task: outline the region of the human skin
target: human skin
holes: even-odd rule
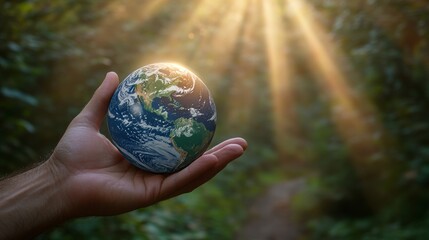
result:
[[[111,96],[119,83],[118,76],[113,72],[109,72],[86,106],[71,122],[49,159],[32,169],[0,181],[0,239],[29,239],[70,219],[88,216],[102,216],[119,214],[148,206],[158,202],[193,190],[209,180],[225,167],[228,163],[242,155],[247,146],[246,141],[240,137],[227,140],[212,148],[186,168],[176,173],[167,175],[155,174],[143,171],[131,165],[99,130],[105,116]]]

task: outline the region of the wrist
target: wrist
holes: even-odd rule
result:
[[[0,238],[10,239],[27,238],[31,238],[52,227],[60,224],[68,218],[67,209],[67,200],[63,194],[63,181],[58,179],[52,170],[49,161],[48,161],[26,172],[2,181],[0,184],[1,193],[0,191]]]
[[[72,199],[70,195],[68,190],[69,180],[71,177],[68,170],[63,166],[56,161],[51,157],[45,162],[39,166],[42,172],[45,172],[47,180],[49,179],[47,184],[51,186],[55,189],[52,193],[52,198],[55,199],[55,205],[54,209],[56,210],[62,221],[64,221],[73,217],[73,210],[71,207],[73,206]]]
[[[84,177],[85,173],[75,169],[71,169],[62,163],[63,162],[56,158],[54,153],[46,163],[46,169],[48,169],[59,191],[58,194],[58,199],[63,203],[59,207],[59,211],[65,220],[73,218],[83,217],[91,215],[90,212],[97,206],[92,202],[93,191],[89,191],[85,186],[91,183]]]

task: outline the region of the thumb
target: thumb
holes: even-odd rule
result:
[[[87,104],[78,116],[76,120],[81,124],[86,124],[98,130],[104,118],[107,111],[110,100],[113,94],[119,83],[118,75],[114,72],[108,72],[105,77],[105,78],[101,84],[97,89]]]

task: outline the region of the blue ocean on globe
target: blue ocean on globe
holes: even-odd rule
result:
[[[107,121],[109,131],[113,143],[127,160],[138,168],[155,173],[171,173],[183,169],[204,153],[213,138],[216,126],[216,106],[208,89],[200,79],[194,73],[179,65],[168,63],[158,63],[145,66],[134,71],[121,82],[111,99],[108,110]]]

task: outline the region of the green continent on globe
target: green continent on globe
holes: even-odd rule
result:
[[[181,154],[183,163],[185,163],[189,160],[193,160],[200,152],[202,146],[206,146],[210,141],[212,136],[211,132],[207,130],[204,124],[198,122],[192,119],[183,118],[175,119],[174,125],[174,129],[170,132],[170,137],[175,148]]]
[[[161,116],[165,119],[169,118],[168,117],[168,112],[162,107],[155,109],[152,107],[152,103],[155,98],[159,98],[166,97],[171,100],[171,94],[176,93],[178,89],[177,86],[181,84],[190,85],[183,88],[185,89],[193,86],[192,79],[188,76],[184,77],[179,75],[174,71],[169,71],[167,72],[163,72],[156,74],[155,73],[146,75],[142,73],[139,77],[139,79],[144,81],[142,81],[136,84],[135,91],[141,102],[142,102],[145,109],[151,112],[153,112]]]

